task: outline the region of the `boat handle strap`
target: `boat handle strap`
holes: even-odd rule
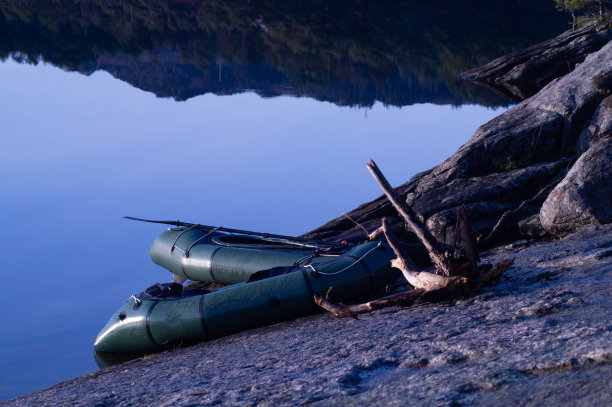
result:
[[[364,259],[367,255],[381,246],[382,242],[380,240],[377,245],[369,250],[349,265],[345,267],[338,271],[329,273],[325,273],[315,269],[315,267],[311,264],[310,264],[303,266],[303,267],[312,269],[314,273],[317,273],[323,275],[336,275],[341,273],[352,267],[354,265]]]
[[[197,239],[193,242],[191,244],[185,252],[184,250],[185,257],[189,258],[190,252],[191,249],[199,242],[207,237],[213,233],[217,230],[218,230],[218,227],[216,227],[212,229],[207,233],[201,237]]]
[[[177,248],[182,251],[184,252],[184,250],[177,246],[177,243],[179,239],[183,234],[192,229],[199,227],[201,225],[195,224],[197,225],[193,225],[187,228],[182,231],[178,235],[175,239],[171,247],[170,251],[171,255],[176,247]]]

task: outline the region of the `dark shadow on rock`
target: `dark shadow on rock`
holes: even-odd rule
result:
[[[607,28],[606,24],[592,24],[587,27],[574,31],[568,31],[556,38],[501,57],[483,66],[469,70],[460,75],[465,79],[474,81],[516,101],[521,101],[533,95],[554,79],[565,75],[570,72],[590,54],[597,51],[612,39],[612,31]]]

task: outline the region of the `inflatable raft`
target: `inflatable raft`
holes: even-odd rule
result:
[[[316,313],[319,309],[314,303],[314,295],[325,296],[329,287],[333,287],[332,297],[333,301],[344,302],[363,298],[380,290],[400,276],[398,272],[389,266],[394,254],[386,244],[379,242],[369,242],[354,247],[342,255],[320,262],[311,261],[289,267],[282,267],[256,273],[247,281],[207,293],[190,291],[177,284],[157,285],[145,292],[131,297],[118,309],[98,335],[94,347],[97,352],[131,353],[141,354],[154,351],[186,341],[190,342],[219,337],[240,331]],[[176,238],[176,233],[184,232],[176,230],[162,236],[160,246],[154,245],[151,252]],[[209,277],[220,278],[215,269],[202,266],[201,277]],[[182,266],[182,272],[189,270],[185,275],[190,278],[197,277],[189,266]],[[228,279],[237,279],[228,267]],[[195,246],[190,249],[190,260],[196,253]],[[178,262],[169,264],[178,273]],[[187,239],[188,231],[180,236]]]
[[[157,264],[167,269],[179,277],[178,281],[193,280],[232,284],[247,281],[256,271],[282,266],[297,266],[323,262],[349,250],[351,246],[307,242],[299,240],[283,239],[252,235],[228,233],[212,228],[194,226],[186,228],[171,228],[159,235],[152,245],[150,251],[151,259]]]

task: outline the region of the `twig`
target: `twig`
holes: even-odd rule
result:
[[[362,225],[356,221],[347,214],[343,212],[341,212],[343,216],[350,220],[351,221],[356,225],[362,229],[369,238],[370,235],[366,228]],[[373,240],[375,239],[371,239],[369,240]],[[339,212],[341,211],[339,210],[338,210]]]
[[[480,275],[478,280],[471,285],[474,290],[479,290],[483,287],[497,284],[501,278],[504,272],[508,270],[514,263],[515,258],[511,257],[503,260],[497,263],[489,270],[484,272]]]

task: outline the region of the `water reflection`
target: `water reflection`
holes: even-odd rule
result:
[[[306,96],[340,105],[372,106],[375,101],[396,106],[424,103],[449,104],[477,103],[489,106],[504,105],[506,100],[460,79],[457,74],[502,54],[550,37],[564,28],[564,17],[546,0],[523,2],[480,0],[457,2],[443,0],[355,2],[312,0],[296,2],[278,2],[262,0],[225,0],[201,1],[159,0],[153,2],[138,0],[93,1],[67,0],[59,3],[42,0],[18,0],[0,3],[0,58],[12,55],[16,60],[34,62],[41,58],[63,68],[88,74],[101,69],[139,88],[161,96],[183,100],[206,93],[233,94],[252,89],[262,96],[294,95]]]

